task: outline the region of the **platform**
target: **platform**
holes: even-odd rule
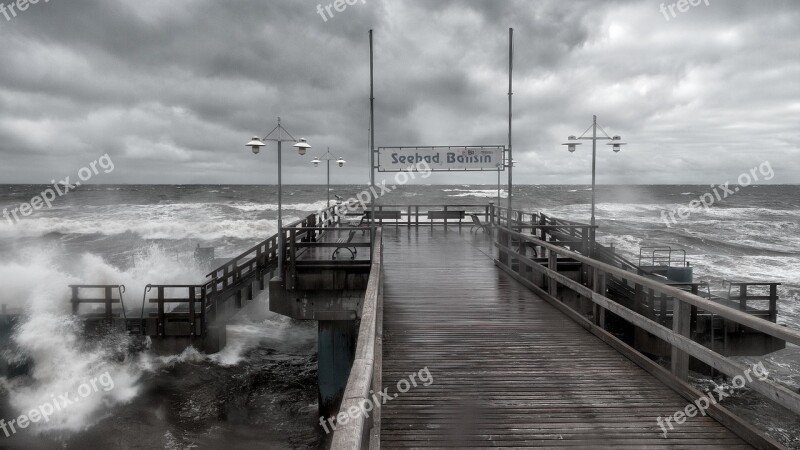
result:
[[[669,433],[666,440],[656,422],[657,416],[669,416],[686,407],[687,401],[500,270],[489,255],[490,240],[483,232],[471,233],[468,228],[453,226],[447,229],[384,227],[385,292],[384,299],[383,386],[396,393],[396,382],[427,367],[435,381],[429,386],[415,386],[383,406],[380,445],[385,448],[476,447],[688,448],[752,448],[726,428],[710,417],[693,417]]]

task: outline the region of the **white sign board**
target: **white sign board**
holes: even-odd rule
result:
[[[504,159],[505,146],[449,146],[445,147],[382,147],[378,149],[378,172],[396,172],[412,170],[417,171],[425,170],[438,171],[494,171],[503,170],[502,163]]]

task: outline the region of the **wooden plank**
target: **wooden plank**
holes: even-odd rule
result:
[[[539,290],[541,297],[577,323],[608,344],[659,380],[689,401],[692,402],[701,397],[702,393],[693,387],[675,377],[665,369],[650,359],[645,357],[611,334],[597,327],[579,314],[552,298],[548,298],[546,293],[533,285],[528,286],[535,291]],[[776,441],[767,436],[751,425],[718,404],[714,404],[709,407],[708,411],[709,415],[744,439],[755,447],[761,449],[780,449],[784,447]],[[506,272],[525,285],[526,280],[511,272]]]
[[[636,364],[604,343],[510,276],[494,267],[489,239],[483,234],[435,231],[420,229],[385,230],[385,274],[382,382],[392,399],[381,407],[381,445],[387,447],[523,447],[624,448],[706,447],[711,448],[750,448],[743,440],[714,420],[704,416],[685,422],[664,438],[655,420],[685,408],[686,401]],[[428,386],[421,383],[405,392],[398,391],[398,383],[427,368],[434,381]],[[566,277],[551,277],[564,285]]]
[[[712,367],[731,377],[743,375],[750,370],[743,365],[728,359],[685,336],[673,334],[668,328],[645,317],[601,295],[562,275],[548,269],[546,275],[573,289],[580,294],[591,298],[594,303],[618,315],[629,322],[638,327],[644,329],[660,338],[677,349],[697,358]],[[783,386],[768,379],[761,379],[755,378],[748,383],[752,389],[792,411],[796,412],[800,411],[800,395]],[[521,262],[532,267],[539,267],[538,263],[522,256],[516,254],[515,258]],[[502,250],[511,251],[506,247],[499,244],[494,244]],[[555,298],[550,292],[540,291],[545,294]],[[505,271],[505,265],[500,265]],[[533,289],[538,292],[539,288]]]

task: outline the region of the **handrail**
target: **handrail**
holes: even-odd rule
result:
[[[165,311],[165,304],[172,303],[186,304],[188,307],[189,331],[188,335],[192,336],[203,335],[208,322],[207,311],[209,305],[206,285],[163,285],[147,285],[143,299],[143,304],[148,292],[155,288],[156,292],[156,298],[148,298],[148,303],[153,303],[157,304],[157,318],[156,329],[158,337],[167,335],[166,322],[167,317],[174,314]],[[171,298],[165,296],[165,289],[187,289],[187,297]],[[200,309],[198,314],[196,304],[200,302]],[[198,315],[200,323],[198,330],[197,323]]]
[[[310,234],[314,233],[313,239],[318,238],[317,234],[321,235],[325,231],[313,231],[327,229],[337,224],[337,208],[341,205],[332,205],[327,208],[286,225],[277,233],[230,260],[206,275],[207,278],[212,278],[204,284],[210,292],[217,292],[219,283],[223,290],[229,286],[234,284],[244,276],[256,270],[263,270],[272,265],[277,265],[278,258],[282,255],[286,258],[287,250],[292,244],[290,236],[298,230],[302,230],[300,237],[308,239]],[[278,247],[278,238],[280,233],[284,233],[284,241],[285,247],[282,252]],[[322,225],[322,227],[309,228],[309,224]]]
[[[70,301],[72,304],[72,314],[77,315],[81,304],[102,304],[105,306],[104,313],[104,320],[113,321],[113,304],[118,303],[121,305],[122,315],[124,319],[125,316],[123,293],[125,292],[125,286],[120,284],[96,285],[68,285],[72,292]],[[104,294],[102,298],[80,298],[80,289],[102,289]],[[114,298],[112,293],[115,289],[119,294],[119,298]]]
[[[370,403],[371,392],[381,392],[381,369],[383,297],[383,248],[381,228],[377,228],[374,241],[375,249],[367,287],[362,308],[358,339],[355,355],[338,416],[342,414],[349,415],[347,423],[337,424],[332,438],[331,449],[358,449],[369,448],[370,435],[374,432],[379,433],[380,409],[376,404],[374,409],[364,406]],[[360,412],[354,418],[352,412],[352,408]],[[368,415],[365,411],[371,411]]]
[[[376,218],[376,223],[381,224],[386,223],[399,225],[403,224],[408,225],[446,225],[460,223],[465,223],[466,215],[473,214],[477,214],[483,217],[488,222],[491,216],[492,203],[486,204],[381,204],[374,205],[375,213],[395,211],[400,213],[400,217],[396,219],[392,218]],[[458,211],[462,210],[466,213],[464,218],[459,219],[455,218],[431,219],[427,216],[430,212],[451,211]],[[368,204],[361,214],[366,213],[371,210],[372,205]],[[420,220],[421,217],[425,219]]]
[[[501,232],[532,243],[549,251],[550,255],[547,267],[516,253],[513,258],[525,265],[546,275],[550,280],[549,295],[555,299],[555,286],[561,284],[589,299],[598,306],[657,336],[673,347],[673,374],[684,379],[688,370],[688,355],[692,356],[731,377],[744,374],[747,368],[690,339],[690,315],[688,306],[694,306],[774,337],[800,346],[800,332],[749,315],[744,312],[719,304],[677,288],[613,266],[505,227],[500,227]],[[610,299],[605,296],[605,278],[610,275],[627,280],[673,298],[675,302],[675,310],[672,330]],[[750,386],[756,391],[800,415],[800,395],[768,379],[754,379]],[[574,259],[593,269],[593,288],[589,288],[557,272],[556,261],[557,256]],[[496,243],[502,252],[515,253],[510,247]]]

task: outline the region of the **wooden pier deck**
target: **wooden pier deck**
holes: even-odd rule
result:
[[[752,448],[711,417],[694,417],[675,427],[665,440],[655,418],[670,415],[685,408],[687,401],[496,267],[489,253],[490,239],[482,232],[471,234],[468,227],[444,229],[384,227],[385,282],[384,287],[383,384],[394,398],[383,406],[381,425],[381,446],[388,448],[475,447],[673,448]],[[397,382],[427,367],[434,380],[430,386],[419,385],[395,397]]]

